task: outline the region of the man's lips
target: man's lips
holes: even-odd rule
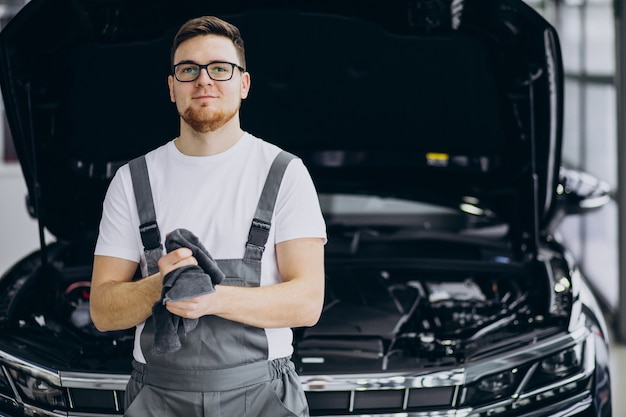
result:
[[[193,97],[193,99],[198,100],[205,100],[214,99],[218,97],[216,96],[206,94],[208,95],[201,95]]]

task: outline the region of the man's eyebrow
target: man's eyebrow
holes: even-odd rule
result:
[[[198,64],[198,63],[192,60],[182,60],[175,64],[175,65],[184,64]]]

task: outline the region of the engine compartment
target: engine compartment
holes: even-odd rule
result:
[[[431,248],[425,257],[416,258],[389,251],[381,257],[359,254],[336,253],[330,246],[326,262],[326,291],[324,308],[319,322],[314,327],[294,329],[294,361],[301,374],[360,372],[374,372],[456,365],[510,343],[522,334],[557,325],[556,318],[548,313],[550,285],[545,263],[533,262],[526,264],[491,256],[485,260],[484,251],[473,247],[471,256],[453,258],[433,257],[432,244],[421,242]],[[63,367],[57,362],[49,365],[74,369],[125,369],[132,348],[133,330],[101,333],[94,327],[89,315],[90,267],[87,257],[78,255],[72,245],[54,244],[48,248],[49,263],[42,269],[40,253],[35,253],[19,262],[0,282],[0,326],[34,345],[29,347],[30,352],[44,352],[55,361],[64,361]],[[435,252],[459,255],[459,250],[448,242]],[[69,349],[74,355],[65,355]]]
[[[0,341],[1,349],[7,352],[18,351],[20,355],[48,367],[60,370],[130,372],[129,356],[132,351],[134,329],[110,332],[100,332],[94,326],[89,313],[89,306],[92,253],[88,245],[70,245],[66,243],[54,242],[46,247],[45,252],[38,250],[25,257],[4,274],[0,280],[0,326],[4,336]],[[47,260],[44,264],[43,255]]]
[[[373,260],[327,268],[326,297],[322,315],[316,327],[296,330],[295,355],[294,359],[300,373],[373,372],[457,365],[476,355],[484,354],[502,344],[511,343],[511,337],[555,324],[546,312],[546,292],[539,289],[543,280],[530,276],[531,272],[521,265],[459,262],[449,261],[443,262],[435,269],[432,263],[424,262],[428,267],[417,264],[394,265],[392,261],[385,265],[372,265],[379,261]]]

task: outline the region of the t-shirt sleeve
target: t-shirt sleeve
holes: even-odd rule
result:
[[[108,187],[103,204],[103,210],[99,228],[99,233],[95,248],[95,255],[116,257],[136,262],[140,262],[140,253],[137,246],[138,217],[131,188],[129,187],[130,177],[128,166],[126,165],[119,169]]]
[[[312,179],[301,159],[293,159],[287,168],[278,195],[275,209],[276,237],[276,243],[297,238],[323,238],[326,242],[326,227],[320,206],[319,199]]]

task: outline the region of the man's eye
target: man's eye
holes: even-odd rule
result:
[[[213,73],[217,73],[228,72],[230,71],[230,68],[228,66],[220,65],[215,65],[210,67],[210,71]]]
[[[190,74],[195,74],[198,72],[198,68],[194,66],[183,66],[179,68],[179,70],[181,73]]]

